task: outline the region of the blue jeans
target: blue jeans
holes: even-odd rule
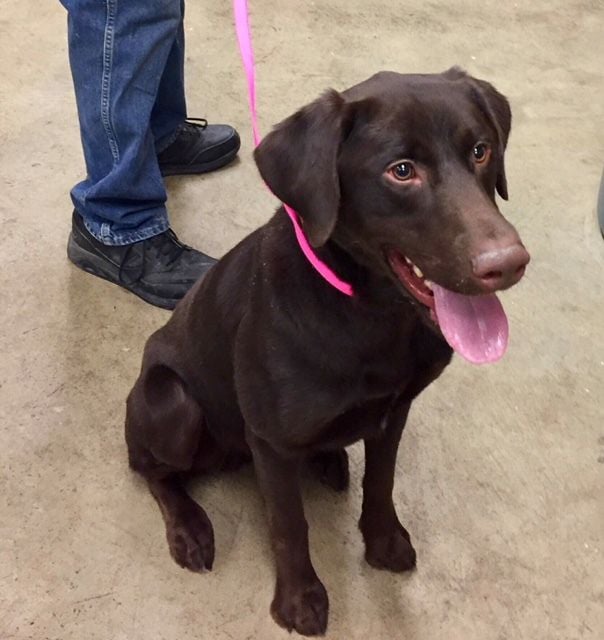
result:
[[[68,11],[69,52],[87,172],[87,178],[75,186],[71,193],[75,208],[83,216],[86,227],[101,242],[112,245],[130,244],[161,233],[169,227],[165,203],[167,197],[156,154],[175,140],[179,125],[187,118],[184,88],[184,0],[60,0]]]

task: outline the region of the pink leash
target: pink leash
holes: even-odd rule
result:
[[[261,140],[258,129],[256,102],[256,89],[254,55],[249,24],[247,0],[233,0],[235,24],[239,47],[247,79],[250,111],[253,131],[254,143],[257,147]],[[346,295],[353,296],[353,290],[350,284],[342,280],[317,256],[308,242],[300,223],[298,213],[283,202],[285,210],[289,216],[293,225],[298,243],[303,253],[309,262],[314,268],[330,285]]]

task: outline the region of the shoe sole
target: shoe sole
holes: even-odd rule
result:
[[[107,268],[107,261],[96,254],[87,250],[75,242],[72,232],[70,233],[67,248],[67,255],[70,261],[78,268],[90,274],[117,285],[148,303],[154,306],[169,310],[173,310],[180,299],[168,299],[159,297],[149,293],[141,293],[130,288],[125,283],[121,283],[118,278],[116,273],[110,272]]]
[[[240,145],[228,153],[212,161],[195,164],[186,164],[182,165],[176,164],[160,164],[160,169],[162,176],[185,175],[196,175],[211,172],[223,167],[232,162],[236,158]]]

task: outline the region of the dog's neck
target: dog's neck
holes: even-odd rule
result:
[[[383,310],[396,308],[400,312],[415,312],[413,305],[386,274],[373,268],[368,260],[360,260],[347,245],[345,241],[336,234],[322,247],[316,250],[317,254],[339,277],[352,285],[356,295],[364,305]]]

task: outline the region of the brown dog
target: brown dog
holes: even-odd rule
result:
[[[512,121],[508,103],[492,86],[455,68],[438,75],[379,74],[343,93],[329,92],[276,127],[257,149],[255,157],[262,177],[277,196],[299,212],[308,239],[325,262],[355,289],[354,297],[342,295],[321,278],[304,257],[283,209],[226,255],[183,299],[166,325],[149,338],[140,374],[127,402],[126,435],[131,467],[144,476],[164,516],[171,555],[180,565],[195,571],[211,568],[214,558],[213,529],[205,511],[186,494],[182,482],[184,475],[232,466],[252,457],[267,508],[278,577],[271,611],[278,624],[310,636],[326,632],[328,596],[312,565],[298,477],[301,466],[310,460],[334,488],[344,488],[349,480],[345,446],[363,438],[366,458],[361,526],[368,561],[373,566],[401,572],[415,566],[415,552],[394,508],[392,494],[397,447],[412,400],[441,373],[453,354],[442,333],[461,354],[474,361],[489,360],[491,351],[500,355],[505,317],[492,292],[512,286],[521,278],[529,258],[514,228],[502,217],[495,204],[495,189],[507,199],[503,155]]]

